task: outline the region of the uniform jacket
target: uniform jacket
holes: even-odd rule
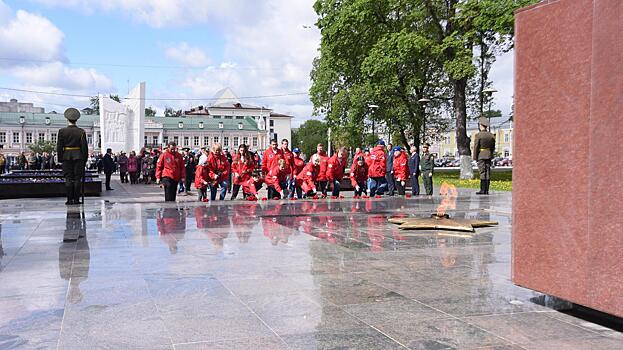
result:
[[[208,173],[208,177],[211,181],[215,181],[220,182],[228,180],[230,166],[227,157],[223,154],[218,155],[211,152],[208,157],[207,162]]]
[[[408,165],[409,159],[404,151],[398,156],[393,159],[393,172],[394,178],[398,180],[403,181],[409,178],[409,169]]]
[[[429,152],[427,153],[423,153],[421,157],[420,167],[422,172],[429,171],[433,171],[434,167],[434,155]]]
[[[492,133],[485,131],[479,131],[475,136],[474,142],[473,159],[476,160],[491,160],[495,151],[495,146],[496,140]]]
[[[284,157],[283,153],[281,149],[277,149],[276,151],[273,151],[271,147],[264,152],[262,160],[262,166],[261,168],[263,172],[268,173],[272,168],[273,164]]]
[[[351,170],[350,175],[351,184],[352,184],[354,188],[360,184],[365,184],[368,176],[368,165],[364,162],[363,166],[360,167],[357,163],[354,163],[351,167],[350,172]]]
[[[299,157],[294,157],[293,160],[293,168],[292,175],[294,176],[298,176],[298,175],[303,169],[305,165],[305,163],[303,159]]]
[[[416,152],[409,157],[408,165],[411,176],[419,176],[420,168],[420,157],[419,153]]]
[[[183,156],[178,152],[173,153],[169,151],[164,151],[160,156],[157,161],[156,168],[156,178],[159,179],[166,177],[174,180],[175,181],[179,181],[186,176],[185,170],[185,166]]]
[[[312,190],[316,190],[315,182],[317,181],[320,170],[320,166],[316,166],[310,161],[302,170],[297,177],[296,182],[297,186],[301,187],[305,192]]]
[[[239,154],[235,154],[231,168],[233,178],[232,182],[236,185],[241,185],[251,177],[252,173],[256,166],[254,159],[251,157],[247,160],[241,158]]]
[[[386,154],[383,145],[378,145],[371,151],[369,156],[366,160],[368,167],[368,173],[369,177],[384,177],[386,174]]]
[[[265,181],[266,185],[273,188],[279,192],[283,191],[280,184],[286,182],[287,178],[290,173],[290,171],[287,167],[280,171],[278,164],[274,164],[273,168],[269,172],[266,176]]]
[[[319,173],[318,171],[317,181],[328,181],[327,172],[328,166],[328,162],[329,158],[324,151],[316,154],[320,157]]]
[[[336,181],[334,180],[340,181],[344,178],[344,174],[346,167],[346,159],[342,157],[341,162],[338,158],[337,152],[328,161],[327,177],[329,181]]]
[[[68,160],[87,160],[88,156],[88,147],[86,134],[84,130],[74,125],[70,125],[70,126],[60,129],[58,133],[57,142],[57,153],[59,161]],[[73,148],[71,149],[65,149],[67,148]]]
[[[107,153],[103,156],[102,161],[103,165],[103,169],[105,173],[113,173],[116,169],[116,165],[111,155]]]

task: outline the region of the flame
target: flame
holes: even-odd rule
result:
[[[455,186],[444,182],[441,187],[440,192],[441,197],[442,195],[442,200],[440,204],[437,209],[437,216],[441,217],[445,215],[448,209],[456,209],[456,198],[458,197],[458,193]]]

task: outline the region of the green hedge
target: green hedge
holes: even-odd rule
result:
[[[477,171],[474,172],[474,180],[461,180],[459,177],[459,170],[456,171],[439,173],[435,173],[433,179],[435,185],[440,185],[444,182],[455,185],[456,187],[472,188],[480,189],[480,184],[479,175]],[[491,183],[490,190],[505,191],[512,191],[512,172],[491,172]]]

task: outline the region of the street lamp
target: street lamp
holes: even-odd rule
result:
[[[420,143],[424,143],[425,142],[426,124],[426,108],[427,104],[431,102],[431,100],[427,98],[422,98],[417,101],[422,105],[423,111],[422,130],[422,136],[420,142]]]
[[[20,146],[20,152],[23,153],[25,149],[24,144],[24,139],[25,137],[24,132],[25,120],[25,116],[20,116],[19,119],[19,124],[21,125]]]
[[[496,89],[492,88],[488,88],[483,90],[483,91],[488,97],[488,115],[489,127],[491,131],[491,120],[490,122],[491,116],[492,96],[494,93],[498,92]]]
[[[368,104],[368,106],[367,106],[372,112],[373,114],[379,107],[380,106],[373,104]],[[373,117],[372,120],[372,133],[374,139],[375,133],[375,121]]]

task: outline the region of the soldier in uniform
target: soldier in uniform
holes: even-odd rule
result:
[[[66,205],[76,204],[80,204],[80,197],[82,182],[82,178],[84,175],[85,165],[88,155],[88,147],[86,134],[84,130],[76,126],[76,122],[80,118],[80,114],[78,110],[74,108],[69,108],[63,113],[68,122],[69,126],[59,130],[57,141],[57,153],[59,162],[62,162],[62,167],[67,193],[67,200]]]
[[[433,195],[433,179],[434,161],[434,157],[429,151],[430,144],[426,143],[421,147],[423,152],[421,158],[420,165],[423,182],[425,188],[426,194],[430,196]]]
[[[480,191],[475,194],[479,195],[485,195],[489,194],[491,160],[492,160],[495,148],[495,136],[487,130],[489,125],[487,118],[479,118],[479,128],[480,132],[475,135],[473,155],[473,159],[477,160],[480,177]]]

